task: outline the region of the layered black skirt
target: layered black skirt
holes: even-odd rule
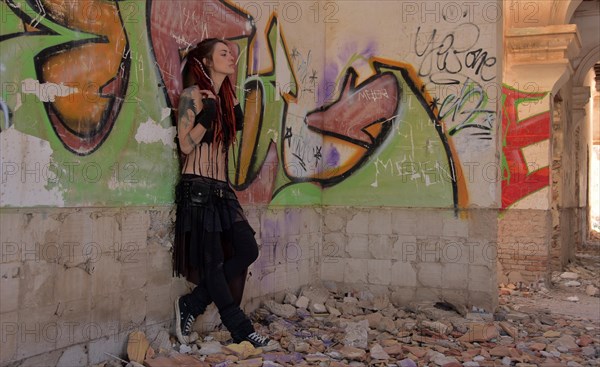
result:
[[[177,208],[176,213],[175,236],[173,251],[173,271],[175,276],[184,276],[191,282],[197,284],[202,275],[203,269],[207,267],[207,261],[213,258],[212,251],[223,251],[226,257],[229,251],[230,245],[221,240],[223,236],[218,235],[229,230],[236,222],[248,222],[236,195],[227,182],[189,174],[183,174],[176,190],[176,200]]]

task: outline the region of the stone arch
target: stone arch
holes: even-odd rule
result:
[[[596,63],[600,62],[600,45],[598,45],[590,50],[581,60],[574,74],[573,79],[575,86],[583,86],[587,74],[591,68],[593,68]]]
[[[552,26],[568,24],[576,10],[583,0],[564,0],[542,1],[533,1],[517,0],[519,1],[504,2],[505,25],[506,29],[515,28],[526,28]]]

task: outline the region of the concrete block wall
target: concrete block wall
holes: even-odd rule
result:
[[[184,282],[171,277],[170,240],[171,207],[154,208],[92,208],[80,209],[69,208],[3,209],[0,214],[1,234],[1,280],[2,303],[0,310],[2,347],[0,353],[0,363],[25,359],[33,366],[36,358],[42,358],[45,365],[84,365],[107,360],[106,352],[119,355],[125,350],[128,333],[136,329],[148,331],[169,325],[171,314],[171,300],[185,289]]]
[[[189,291],[190,285],[184,279],[172,277],[171,255],[173,207],[139,207],[135,208],[69,208],[3,209],[0,213],[1,240],[0,267],[0,338],[0,365],[19,360],[21,365],[82,366],[111,359],[105,352],[124,357],[129,333],[135,330],[143,330],[152,339],[162,328],[173,329],[173,302],[176,297]],[[247,309],[256,308],[261,298],[290,290],[295,291],[303,285],[313,283],[318,275],[318,257],[321,238],[320,213],[317,209],[267,209],[263,207],[247,207],[248,217],[256,232],[261,251],[259,258],[250,269],[244,302]]]
[[[468,307],[474,306],[493,311],[497,305],[496,284],[496,251],[497,213],[493,210],[473,210],[463,214],[466,218],[457,218],[453,210],[433,209],[416,210],[393,208],[338,208],[328,207],[323,211],[323,255],[321,261],[321,279],[337,282],[342,286],[358,289],[368,287],[380,292],[391,292],[393,300],[401,304],[423,301],[446,301]]]

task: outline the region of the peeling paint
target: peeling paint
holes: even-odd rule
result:
[[[17,94],[16,97],[16,101],[14,111],[15,111],[19,110],[22,105],[22,101],[21,94]]]
[[[161,110],[161,121],[165,120],[165,119],[171,115],[171,108],[166,107]]]
[[[24,207],[44,205],[51,206],[64,206],[63,193],[56,187],[47,190],[47,186],[54,177],[48,168],[52,167],[51,158],[53,152],[48,142],[39,138],[24,134],[12,127],[0,133],[0,160],[2,175],[0,187],[0,206]]]
[[[174,126],[167,128],[162,127],[150,118],[145,122],[140,125],[135,136],[136,141],[140,143],[148,143],[161,142],[165,145],[175,149],[176,147],[174,139],[176,134],[176,129]]]
[[[29,78],[22,81],[21,84],[22,92],[26,94],[33,94],[37,96],[40,101],[45,102],[54,102],[56,97],[63,97],[78,92],[78,89],[66,86],[63,83],[59,84],[47,82],[42,84],[37,80]]]

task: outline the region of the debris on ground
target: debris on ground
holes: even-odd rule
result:
[[[542,281],[528,284],[522,281],[499,285],[499,307],[493,314],[474,307],[469,310],[459,310],[447,303],[395,305],[384,295],[375,295],[365,289],[343,294],[322,287],[312,286],[301,290],[298,294],[289,293],[280,301],[268,300],[250,316],[258,332],[278,342],[279,348],[270,352],[254,348],[249,343],[231,344],[229,333],[223,329],[201,334],[190,346],[179,345],[175,338],[168,339],[163,331],[151,344],[141,332],[130,334],[131,359],[140,362],[139,358],[145,355],[144,366],[149,367],[172,366],[225,367],[245,366],[250,367],[314,366],[333,367],[393,367],[516,366],[520,367],[585,366],[600,366],[600,299],[598,294],[600,257],[580,258],[563,271],[552,274],[549,286]],[[519,279],[518,274],[511,274],[511,279]]]

